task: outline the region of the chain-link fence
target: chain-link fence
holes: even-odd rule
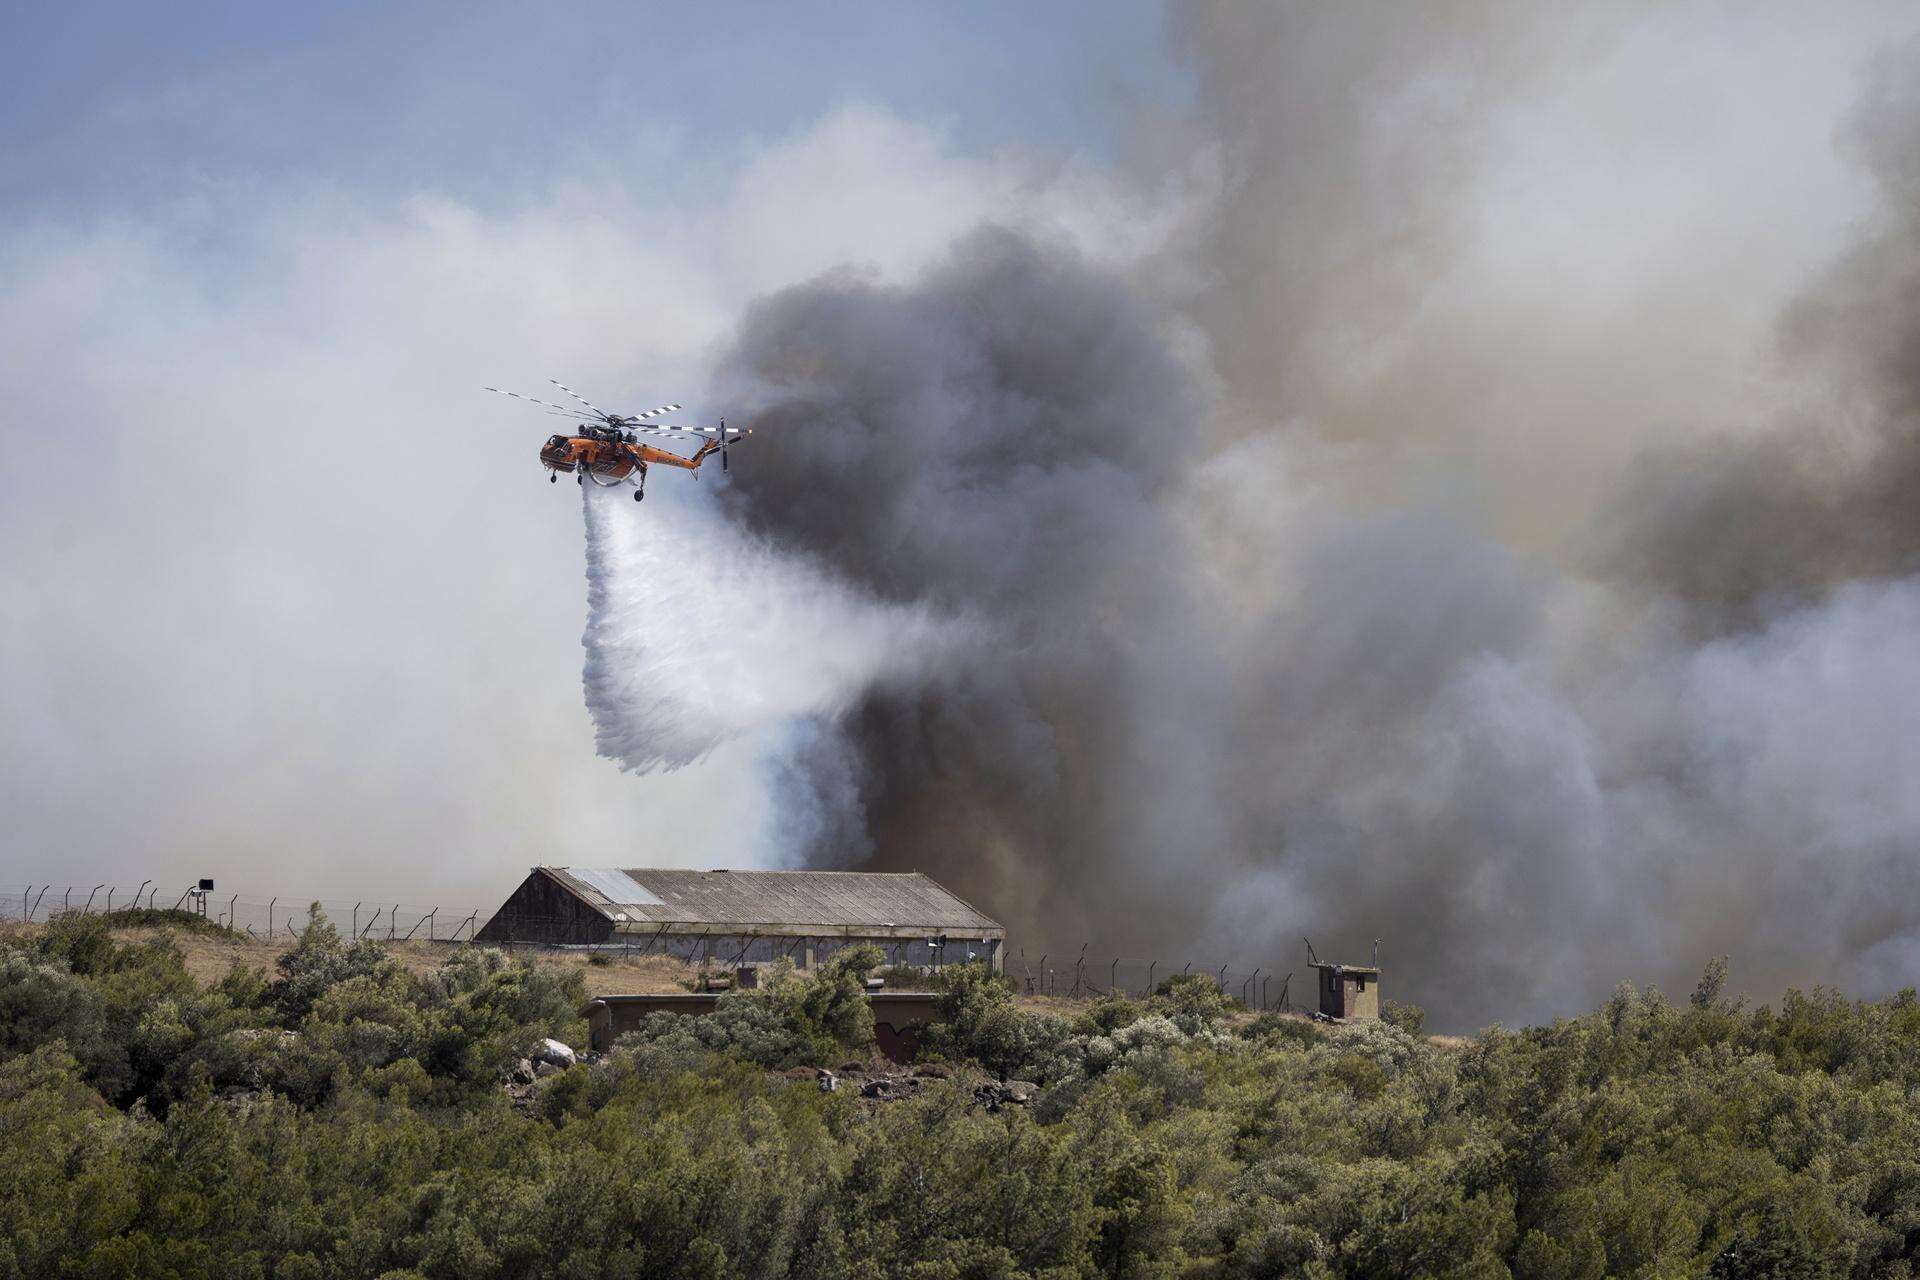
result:
[[[411,941],[464,942],[485,923],[486,913],[473,907],[424,906],[367,900],[317,899],[301,896],[270,896],[263,900],[199,889],[197,884],[183,888],[146,880],[135,886],[28,885],[20,892],[0,891],[0,920],[39,924],[62,912],[93,914],[178,910],[202,917],[212,924],[259,939],[296,937],[316,906],[345,935],[385,942]]]
[[[480,908],[416,905],[372,900],[320,899],[294,895],[254,897],[200,890],[197,883],[183,888],[148,879],[136,885],[28,885],[20,892],[0,890],[0,920],[43,924],[56,914],[183,910],[256,940],[294,940],[316,907],[346,936],[378,942],[472,943],[494,913]],[[1102,957],[1091,943],[1070,951],[1004,950],[1004,970],[1018,992],[1083,1000],[1112,994],[1144,998],[1170,977],[1197,974],[1214,983],[1224,996],[1252,1010],[1291,1010],[1292,973],[1275,966],[1246,967],[1181,959]],[[667,930],[618,934],[609,940],[590,937],[578,920],[514,915],[504,938],[486,942],[518,949],[592,950],[625,956],[661,955],[693,964],[729,966],[782,955],[823,957],[846,939],[742,936],[722,939],[671,935]],[[972,954],[963,942],[937,948],[921,944],[895,944],[886,962],[937,970],[968,960]],[[910,955],[908,945],[924,949]]]

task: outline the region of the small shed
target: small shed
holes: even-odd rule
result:
[[[1379,1015],[1379,968],[1372,966],[1354,966],[1316,962],[1311,965],[1319,972],[1319,1012],[1327,1017],[1343,1021],[1377,1019]]]
[[[922,874],[827,871],[765,871],[536,867],[475,937],[482,942],[528,942],[667,953],[687,959],[732,965],[767,962],[783,955],[808,968],[844,946],[873,942],[892,964],[943,964],[975,959],[1003,968],[1005,931],[1000,924]]]

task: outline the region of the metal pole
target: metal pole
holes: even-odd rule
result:
[[[1289,997],[1290,980],[1293,975],[1290,971],[1284,980],[1279,1002],[1282,1009],[1291,1012]]]
[[[1110,967],[1110,977],[1109,994],[1117,994],[1118,990],[1117,985],[1117,966],[1120,961],[1116,958]]]
[[[358,937],[358,925],[357,921],[358,911],[361,903],[356,902],[353,909],[351,926],[352,932],[351,936]]]
[[[30,882],[25,888],[23,892],[22,904],[23,910],[23,922],[27,922],[29,918],[29,913],[28,900],[32,894],[33,887]]]
[[[1227,966],[1224,964],[1220,967],[1217,983],[1223,996],[1226,994],[1225,979]]]
[[[1252,976],[1243,986],[1242,1005],[1249,1004],[1248,993],[1249,987],[1259,979],[1260,969],[1257,967]]]
[[[112,905],[115,887],[108,887],[108,897],[104,911],[104,914],[111,914],[112,910]]]
[[[393,910],[389,914],[389,942],[393,941],[396,923],[397,923],[397,909],[399,904],[394,904]]]
[[[32,907],[28,912],[28,922],[31,923],[33,915],[37,912],[37,908],[51,886],[42,886],[40,894],[35,899]]]
[[[1048,993],[1048,988],[1047,984],[1048,978],[1047,960],[1050,953],[1043,953],[1040,962],[1040,967],[1042,971],[1040,990],[1042,994]]]
[[[184,891],[177,900],[175,906],[170,910],[178,911],[188,895],[194,891],[190,887]]]
[[[63,913],[70,911],[70,903],[71,887],[68,887],[63,894]]]
[[[137,909],[139,905],[139,900],[143,892],[151,881],[145,879],[136,890],[134,897],[134,907]]]
[[[157,885],[152,889],[148,891],[148,909],[152,911],[157,894],[158,889]]]
[[[89,895],[87,902],[83,908],[83,915],[88,913],[95,894],[102,888],[106,887],[104,884],[95,886]]]
[[[230,901],[229,909],[227,913],[227,927],[230,929],[236,927],[237,921],[237,914],[235,910],[237,903],[237,894],[235,894]]]
[[[1157,958],[1150,963],[1148,979],[1146,989],[1143,993],[1143,997],[1151,995],[1153,991],[1155,970],[1157,969]]]
[[[410,928],[407,934],[402,937],[401,941],[409,941],[413,936],[422,923],[428,923],[430,931],[430,941],[431,939],[431,926],[432,914],[431,912],[416,921],[415,925]],[[437,911],[437,907],[433,910]]]
[[[1271,975],[1262,981],[1260,992],[1260,1006],[1263,1011],[1267,1008],[1266,988],[1271,979]]]
[[[277,902],[277,895],[270,898],[269,909],[269,917],[267,933],[270,937],[274,931],[274,913]]]

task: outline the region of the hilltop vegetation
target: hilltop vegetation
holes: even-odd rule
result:
[[[545,1277],[987,1277],[1524,1276],[1896,1277],[1913,1275],[1920,1249],[1920,1007],[1910,990],[1879,1004],[1791,991],[1775,1010],[1724,1000],[1719,965],[1682,1004],[1624,986],[1592,1015],[1442,1049],[1392,1024],[1320,1029],[1292,1018],[1231,1019],[1207,982],[1170,982],[1148,1001],[1102,1000],[1070,1018],[1021,1012],[995,976],[973,969],[948,975],[929,1048],[950,1066],[912,1098],[883,1104],[820,1088],[805,1067],[864,1055],[873,1035],[859,980],[876,956],[846,953],[819,973],[727,995],[710,1019],[651,1021],[604,1059],[549,1075],[517,1102],[500,1085],[541,1036],[580,1043],[581,971],[468,948],[412,972],[371,943],[347,943],[318,916],[271,972],[238,967],[216,982],[195,982],[169,939],[117,942],[99,921],[76,916],[0,950],[0,1277],[438,1278]],[[1043,1087],[1032,1107],[979,1105],[966,1077],[984,1072],[1021,1075]]]

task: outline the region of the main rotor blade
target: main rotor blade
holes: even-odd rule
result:
[[[557,380],[549,379],[549,381],[578,402],[602,417],[603,419],[613,417],[604,411],[593,405],[564,384],[560,384]]]
[[[493,387],[483,387],[483,389],[538,405],[548,409],[579,412],[570,406],[562,406],[543,401],[536,398]],[[601,419],[593,419],[597,421]]]
[[[684,406],[677,404],[668,404],[633,415],[636,420],[645,420],[656,416],[661,413],[679,410]]]

